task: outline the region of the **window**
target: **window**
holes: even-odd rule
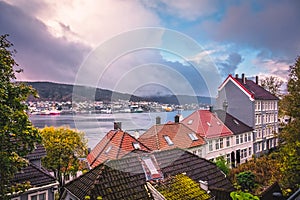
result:
[[[189,133],[189,136],[192,141],[197,141],[198,139],[198,138],[195,133]]]
[[[229,154],[227,154],[226,157],[227,164],[229,164],[231,160],[231,155]]]
[[[252,148],[250,146],[248,150],[249,152],[248,153],[250,157],[252,154]]]
[[[132,144],[135,150],[136,149],[141,149],[140,144],[137,142],[133,142]]]
[[[169,146],[174,145],[174,144],[170,138],[168,137],[170,136],[164,136],[164,138]]]
[[[240,142],[242,145],[243,141],[243,135],[240,135]]]
[[[222,138],[218,141],[220,141],[220,148],[223,148],[224,147],[223,142],[223,138]]]
[[[42,191],[37,193],[31,194],[29,196],[29,200],[47,200],[48,199],[47,196],[47,191]]]
[[[220,141],[219,140],[215,140],[215,147],[217,151],[220,147],[220,142],[219,144]]]
[[[248,133],[248,141],[251,141],[251,133]]]
[[[228,136],[226,139],[226,147],[229,147],[230,145],[230,138]]]
[[[112,146],[110,146],[106,149],[105,154],[108,154],[112,148]]]
[[[212,140],[211,140],[207,143],[209,143],[209,151],[213,151],[213,149]]]
[[[236,144],[239,144],[239,136],[236,136]]]
[[[241,152],[241,156],[240,154],[241,158],[246,158],[247,156],[247,149],[242,149]]]
[[[244,134],[244,141],[247,142],[248,136],[247,138],[248,135],[246,134],[248,133]]]
[[[193,119],[190,119],[187,124],[190,125],[193,123]]]
[[[206,122],[209,127],[211,127],[211,124],[208,122]]]

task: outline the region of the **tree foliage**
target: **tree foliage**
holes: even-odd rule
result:
[[[37,129],[33,127],[26,112],[27,107],[23,102],[32,94],[36,94],[34,89],[21,83],[17,83],[15,74],[14,67],[18,66],[13,57],[16,52],[15,50],[9,50],[13,45],[7,39],[8,35],[1,35],[0,38],[0,112],[0,164],[1,168],[0,173],[0,199],[6,199],[6,194],[12,191],[13,186],[11,182],[16,172],[26,165],[26,162],[23,158],[34,149],[36,142],[40,142],[41,139]],[[18,70],[15,72],[20,72],[23,70]]]
[[[300,173],[299,175],[300,167],[300,159],[299,161],[300,153],[300,57],[298,57],[294,65],[290,67],[290,71],[288,83],[287,87],[288,93],[283,100],[285,103],[284,110],[286,114],[292,118],[291,122],[285,127],[280,135],[281,146],[279,154],[280,154],[279,158],[281,158],[280,162],[282,163],[281,170],[283,177],[282,184],[285,189],[290,189],[293,191],[297,190],[300,186]]]
[[[239,191],[234,191],[230,193],[230,198],[231,196],[232,200],[258,200],[261,199],[257,196],[255,196],[250,193],[241,191],[242,190],[237,190]]]
[[[228,175],[230,171],[230,168],[227,162],[223,156],[220,156],[216,158],[216,162],[215,162],[217,167],[225,174]]]
[[[252,191],[253,187],[254,189],[256,185],[255,180],[255,175],[250,171],[243,171],[245,172],[241,172],[236,176],[237,182],[238,185],[241,186],[242,191]]]
[[[261,86],[271,93],[276,96],[279,96],[280,94],[280,87],[281,87],[283,83],[284,82],[276,77],[272,76],[269,77],[265,77],[267,78],[261,80],[260,83]]]
[[[41,128],[40,132],[42,136],[44,146],[46,150],[47,154],[42,160],[43,166],[52,171],[57,179],[59,183],[59,191],[64,184],[64,175],[75,175],[77,171],[81,169],[81,163],[79,159],[86,156],[87,152],[87,142],[84,133],[76,130],[70,129],[67,127],[57,127],[59,128],[51,127],[46,127],[42,129]]]

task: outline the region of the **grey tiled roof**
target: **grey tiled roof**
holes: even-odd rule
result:
[[[235,80],[236,80],[242,85],[251,93],[253,94],[255,99],[258,100],[279,100],[279,98],[275,96],[268,91],[266,90],[262,87],[254,82],[254,81],[246,79],[245,81],[245,85],[243,82],[243,79],[239,78],[235,78]]]
[[[33,164],[29,163],[29,165],[21,170],[21,171],[15,174],[13,181],[13,183],[22,183],[26,181],[29,181],[31,185],[32,186],[37,187],[44,186],[49,184],[56,183],[56,179],[44,169],[38,167]]]
[[[41,144],[37,144],[35,149],[30,153],[27,155],[26,156],[27,159],[30,160],[40,159],[45,156],[46,156],[46,151],[43,145]]]
[[[234,117],[228,113],[227,113],[223,110],[214,110],[214,111],[219,119],[236,135],[237,134],[239,134],[247,132],[253,131],[253,128],[252,128],[244,123],[238,119]]]
[[[85,196],[91,196],[91,199],[96,199],[98,195],[105,199],[153,199],[152,195],[147,187],[145,174],[141,160],[141,154],[116,160],[111,160],[97,166],[90,171],[65,185],[65,191],[69,191],[79,199],[84,199]],[[143,154],[148,156],[150,155],[154,156],[161,171],[164,177],[174,176],[181,173],[184,173],[198,183],[199,180],[208,181],[208,187],[221,188],[227,191],[232,191],[233,187],[229,180],[224,175],[216,166],[215,164],[186,151],[179,149],[173,149],[169,150]]]

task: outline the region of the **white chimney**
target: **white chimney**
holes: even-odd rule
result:
[[[139,137],[139,132],[137,131],[135,131],[134,134],[135,139],[138,139]]]

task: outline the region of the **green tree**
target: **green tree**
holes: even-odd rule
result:
[[[215,162],[217,167],[227,175],[229,174],[230,170],[229,166],[227,162],[223,156],[220,156],[216,158],[216,162]]]
[[[241,191],[242,190],[237,190],[239,191],[234,191],[230,193],[230,197],[234,200],[258,200],[261,199],[257,196],[255,196],[250,193]]]
[[[280,135],[280,139],[281,143],[279,152],[281,160],[282,165],[281,169],[283,176],[282,184],[285,189],[290,189],[294,191],[298,189],[300,185],[300,173],[299,175],[300,167],[300,159],[299,161],[300,153],[300,57],[298,57],[295,64],[292,66],[290,66],[290,71],[288,83],[287,87],[288,93],[284,98],[285,105],[284,110],[286,114],[292,117],[291,122],[285,127]]]
[[[276,77],[272,76],[268,77],[265,77],[267,78],[261,80],[260,83],[261,86],[271,93],[276,96],[280,96],[280,87],[281,87],[283,83],[284,82]]]
[[[15,74],[14,67],[18,66],[13,57],[16,52],[15,50],[9,50],[13,45],[7,39],[8,35],[1,35],[0,38],[0,112],[0,185],[0,199],[4,199],[8,198],[6,193],[10,193],[14,187],[11,183],[15,173],[27,164],[24,157],[33,150],[36,143],[41,141],[41,139],[37,129],[33,127],[26,112],[27,107],[23,102],[32,94],[36,94],[33,88],[21,83],[17,83]],[[18,70],[15,72],[20,72],[23,70]]]
[[[59,193],[64,183],[64,175],[75,175],[76,172],[82,168],[79,158],[86,157],[87,151],[87,142],[85,138],[85,133],[65,127],[57,127],[59,128],[51,127],[46,127],[42,129],[41,128],[40,132],[42,136],[44,146],[46,150],[47,154],[42,160],[43,166],[53,172],[59,183]]]
[[[246,172],[242,172],[238,174],[237,173],[236,180],[237,178],[237,183],[241,188],[242,191],[252,191],[253,188],[255,188],[255,175],[250,171],[244,171]]]

